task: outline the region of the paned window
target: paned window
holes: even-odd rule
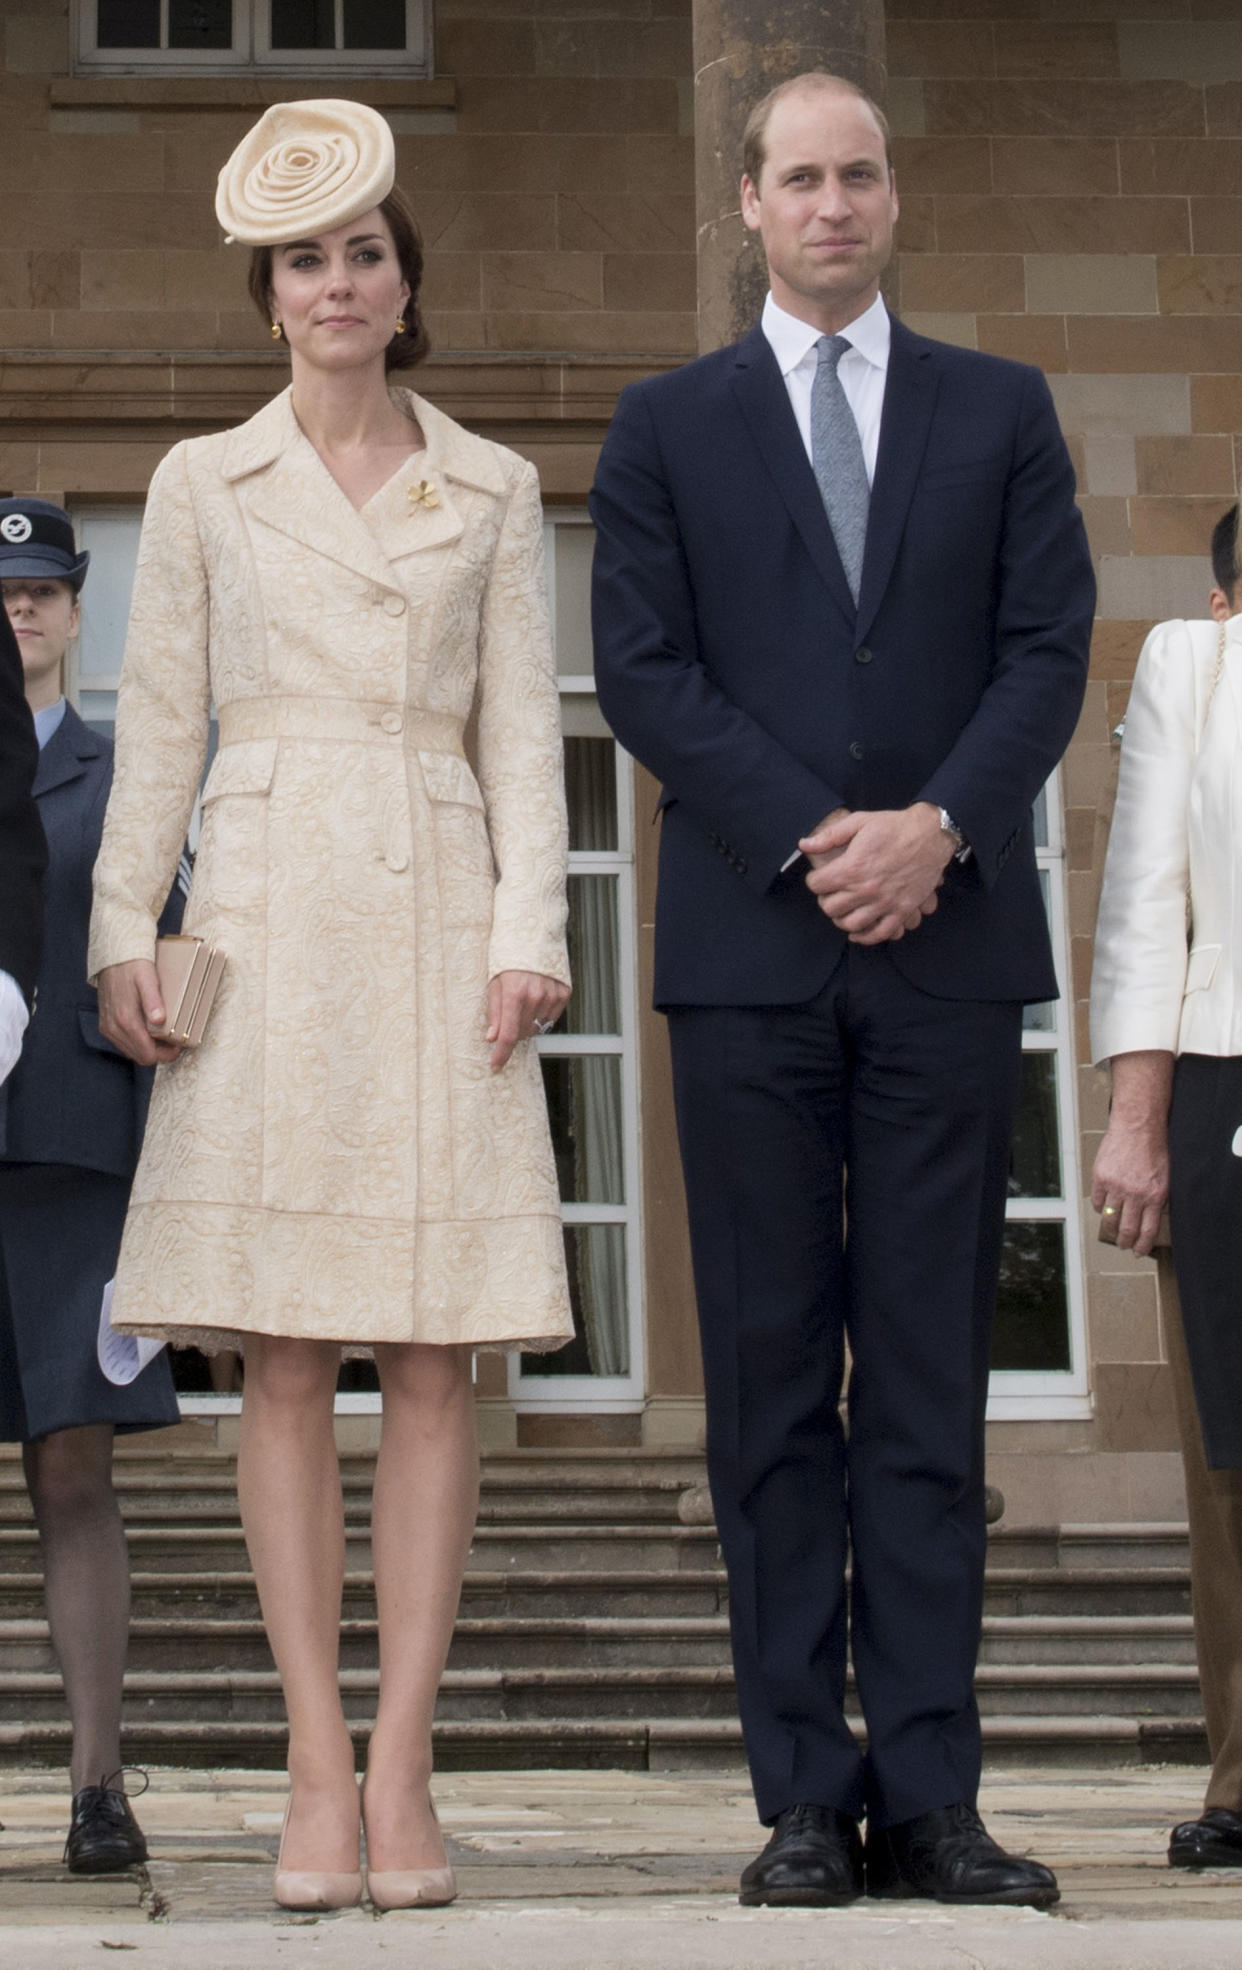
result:
[[[1025,1008],[1022,1075],[1010,1168],[1007,1219],[993,1341],[989,1418],[1072,1417],[1090,1414],[1087,1384],[1073,1055],[1066,929],[1064,861],[1058,776],[1052,776],[1035,807],[1035,826],[1038,864],[1062,998]]]
[[[594,696],[589,607],[593,531],[583,514],[563,513],[547,518],[545,545],[562,708],[569,831],[569,956],[575,988],[565,1015],[539,1045],[559,1177],[575,1339],[553,1355],[515,1357],[511,1366],[511,1391],[522,1410],[641,1407],[641,1251],[638,1209],[634,854],[630,762],[605,725]]]
[[[301,68],[347,68],[426,73],[429,65],[429,0],[80,0],[77,48],[80,69],[191,71],[263,67],[294,72]]]

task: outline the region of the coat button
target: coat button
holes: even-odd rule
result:
[[[860,742],[856,740],[851,742],[848,749],[851,758],[857,761],[861,761],[864,756],[864,749]]]
[[[869,664],[873,658],[873,654],[869,647],[863,645],[855,653],[855,661],[860,664]]]
[[[404,598],[395,594],[389,593],[384,596],[382,605],[385,613],[391,617],[395,618],[405,614],[407,605]]]
[[[388,850],[385,858],[387,867],[391,872],[398,873],[404,872],[409,867],[409,857],[402,850]]]
[[[393,710],[383,712],[379,722],[382,730],[390,734],[399,734],[403,729],[404,720],[401,713]]]

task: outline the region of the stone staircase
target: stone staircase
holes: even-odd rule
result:
[[[543,1451],[491,1453],[485,1460],[480,1518],[437,1716],[436,1753],[440,1768],[549,1767],[689,1768],[739,1763],[741,1751],[728,1649],[726,1586],[707,1505],[701,1458],[673,1451]],[[988,1760],[1119,1765],[1206,1757],[1192,1641],[1185,1532],[1182,1526],[1087,1526],[1011,1531],[991,1531],[984,1638],[978,1682]],[[284,1763],[283,1711],[238,1524],[232,1463],[224,1454],[165,1455],[123,1447],[117,1475],[131,1543],[134,1596],[126,1712],[126,1756],[141,1762],[260,1766]],[[42,1611],[36,1538],[16,1465],[0,1463],[0,1763],[64,1758],[69,1730]],[[343,1461],[348,1542],[341,1672],[347,1712],[361,1740],[375,1705],[376,1636],[367,1539],[370,1461]]]

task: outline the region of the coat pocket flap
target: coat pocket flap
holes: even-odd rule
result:
[[[1189,952],[1184,990],[1186,994],[1207,989],[1212,983],[1222,949],[1218,944],[1196,946]]]
[[[428,796],[433,800],[469,805],[481,810],[484,805],[482,795],[466,758],[452,753],[420,750],[418,755]]]
[[[270,789],[274,775],[278,741],[273,738],[240,741],[221,747],[212,764],[201,797],[204,805],[223,795],[240,794],[266,794]]]
[[[81,1036],[86,1045],[93,1051],[126,1063],[126,1057],[103,1036],[100,1030],[97,1011],[93,1008],[79,1007],[78,1012],[78,1019]]]

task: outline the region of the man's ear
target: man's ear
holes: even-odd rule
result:
[[[1209,609],[1214,620],[1220,624],[1229,620],[1235,612],[1234,599],[1217,585],[1210,590]]]
[[[740,186],[740,206],[744,223],[749,230],[757,232],[760,228],[760,204],[758,188],[748,174],[743,174]]]

